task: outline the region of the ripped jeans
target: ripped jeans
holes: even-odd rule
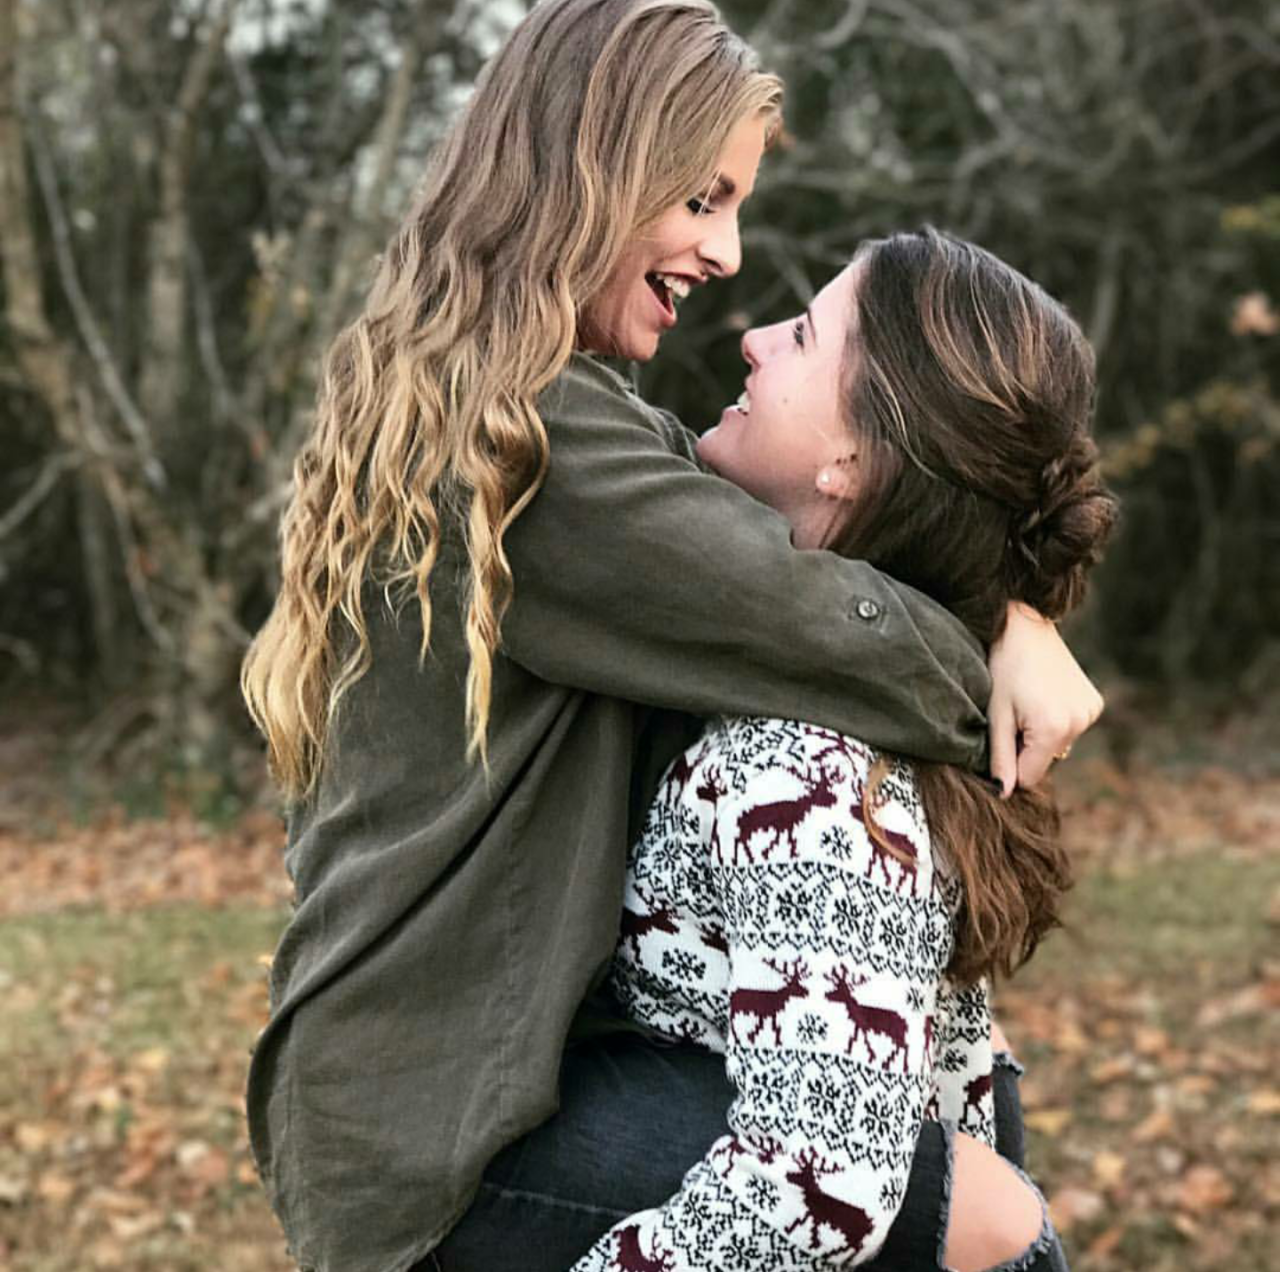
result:
[[[568,1050],[561,1077],[561,1108],[557,1116],[507,1148],[489,1166],[474,1204],[440,1246],[410,1272],[565,1272],[616,1221],[664,1201],[677,1190],[684,1174],[725,1130],[725,1115],[733,1096],[721,1056],[688,1044],[660,1044],[634,1034],[616,1034]],[[951,1192],[952,1131],[943,1124],[926,1121],[919,1136],[906,1196],[885,1243],[875,1258],[861,1265],[868,1272],[942,1272]],[[1023,1130],[1015,1061],[999,1058],[993,1080],[998,1150],[1022,1176]],[[1021,1256],[997,1266],[1000,1272],[1067,1272],[1067,1264],[1042,1202],[1043,1226],[1039,1237]]]

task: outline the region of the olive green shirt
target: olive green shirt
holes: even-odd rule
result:
[[[639,399],[611,368],[578,354],[538,403],[551,440],[547,481],[506,537],[516,588],[493,673],[488,770],[465,760],[464,687],[468,661],[458,606],[466,555],[448,535],[430,582],[434,608],[430,653],[420,666],[417,603],[391,614],[379,593],[370,593],[371,668],[341,701],[315,795],[292,815],[286,857],[298,903],[272,964],[272,1016],[257,1045],[249,1075],[248,1110],[253,1152],[294,1254],[304,1267],[345,1272],[400,1272],[428,1253],[466,1209],[492,1156],[556,1112],[559,1059],[577,1011],[614,950],[631,814],[651,775],[688,739],[675,712],[760,714],[814,720],[897,752],[984,767],[987,676],[983,653],[945,610],[863,564],[791,547],[787,523],[728,483],[698,469],[689,432]]]

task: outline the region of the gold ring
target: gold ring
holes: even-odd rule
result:
[[[1060,752],[1055,754],[1053,758],[1058,761],[1063,761],[1069,758],[1072,749],[1070,744]]]

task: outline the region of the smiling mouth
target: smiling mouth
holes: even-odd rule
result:
[[[670,317],[675,317],[677,305],[689,295],[691,287],[687,280],[674,275],[655,272],[647,273],[644,279]]]

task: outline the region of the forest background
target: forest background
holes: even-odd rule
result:
[[[264,1006],[261,968],[284,918],[279,825],[235,684],[239,659],[275,592],[276,528],[325,347],[358,307],[375,258],[480,67],[524,9],[512,0],[0,0],[0,867],[0,1264],[22,1269],[287,1267],[246,1158],[238,1101],[245,1053]],[[1083,872],[1073,929],[1001,997],[1010,1035],[1032,1062],[1026,1088],[1038,1170],[1083,1269],[1262,1266],[1274,1251],[1280,1182],[1268,1145],[1280,1107],[1273,1071],[1280,968],[1266,949],[1280,920],[1280,736],[1280,7],[1263,0],[726,0],[721,10],[788,82],[787,126],[745,215],[743,271],[682,308],[680,334],[640,376],[643,391],[699,428],[739,394],[741,330],[795,311],[866,236],[928,222],[978,240],[1038,280],[1078,314],[1099,354],[1098,432],[1125,523],[1069,640],[1108,694],[1109,716],[1060,779]]]

